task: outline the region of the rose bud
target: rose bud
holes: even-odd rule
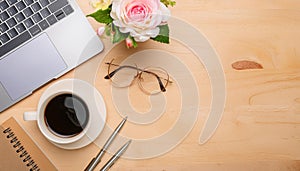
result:
[[[100,36],[102,36],[105,30],[105,27],[99,27],[97,30],[97,34]]]
[[[128,37],[128,38],[125,39],[126,47],[129,48],[133,47],[133,40],[132,39]]]

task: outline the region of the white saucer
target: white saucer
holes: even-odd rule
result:
[[[65,149],[76,149],[84,147],[88,145],[96,139],[99,135],[103,129],[105,124],[106,118],[106,109],[104,101],[102,95],[98,92],[96,88],[84,81],[76,79],[65,79],[55,83],[46,90],[41,97],[41,102],[45,98],[50,94],[55,94],[53,93],[68,91],[72,90],[72,92],[81,98],[85,101],[88,107],[91,119],[90,123],[87,126],[86,132],[82,138],[72,143],[64,144],[60,144],[49,141],[58,147]]]

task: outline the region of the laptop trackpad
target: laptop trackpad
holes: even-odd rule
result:
[[[0,81],[1,83],[8,93],[12,100],[16,100],[21,97],[31,92],[52,79],[58,74],[67,68],[67,66],[62,58],[51,41],[48,37],[46,33],[44,33],[30,42],[25,45],[7,56],[0,61]]]

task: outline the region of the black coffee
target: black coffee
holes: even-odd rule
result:
[[[88,122],[89,118],[89,112],[87,106],[83,100],[77,96],[73,94],[62,94],[57,96],[50,100],[45,109],[45,121],[50,131],[58,135],[59,136],[65,137],[69,137],[74,136],[80,133],[86,126]]]

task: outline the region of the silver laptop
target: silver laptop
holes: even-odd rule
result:
[[[22,99],[29,95],[35,90],[51,80],[59,77],[80,64],[84,62],[103,50],[103,45],[74,0],[0,0],[0,112],[6,109]]]

